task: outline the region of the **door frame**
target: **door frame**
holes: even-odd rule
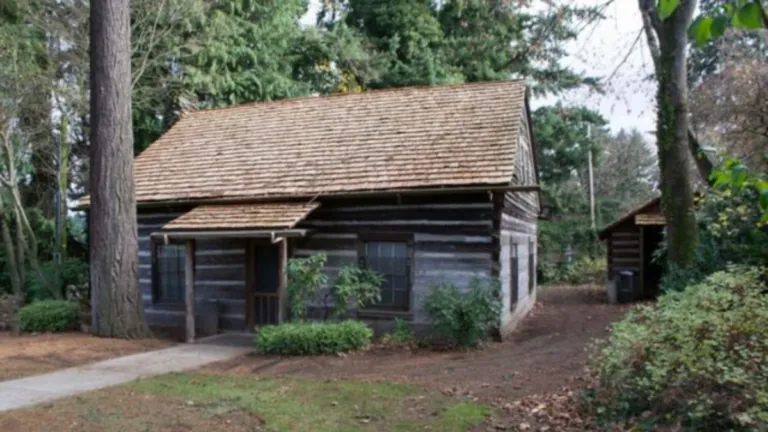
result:
[[[246,300],[245,305],[246,309],[245,320],[248,331],[253,331],[256,325],[255,302],[257,273],[256,256],[256,247],[272,246],[278,249],[278,284],[277,294],[278,300],[278,315],[277,319],[278,323],[282,323],[286,321],[288,317],[287,302],[287,278],[286,269],[288,257],[288,238],[280,237],[274,241],[249,239],[246,244],[246,268],[246,287],[245,292]]]

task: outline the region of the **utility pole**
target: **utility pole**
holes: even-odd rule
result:
[[[588,151],[588,177],[589,199],[591,222],[592,231],[596,230],[595,204],[594,191],[594,183],[592,146],[591,131],[591,124],[587,123],[587,127]]]

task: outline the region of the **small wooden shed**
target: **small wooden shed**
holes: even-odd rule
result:
[[[621,271],[630,271],[635,273],[643,298],[653,297],[657,294],[662,270],[661,265],[654,260],[653,256],[663,239],[663,231],[666,224],[666,220],[661,210],[660,198],[654,198],[629,212],[603,229],[599,234],[599,238],[607,243],[607,270],[609,280],[613,280]]]

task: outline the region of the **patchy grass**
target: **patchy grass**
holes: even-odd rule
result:
[[[465,431],[483,422],[491,412],[489,407],[469,401],[461,401],[436,392],[429,392],[408,384],[380,383],[341,380],[327,381],[292,378],[267,378],[255,376],[199,374],[171,374],[56,402],[39,407],[0,414],[0,431],[52,430],[71,425],[70,429],[81,431],[136,431],[175,430],[212,432],[245,430],[334,432],[341,431]]]

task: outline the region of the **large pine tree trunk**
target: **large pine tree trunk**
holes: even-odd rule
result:
[[[668,260],[671,265],[679,267],[687,267],[694,259],[697,240],[697,227],[694,214],[692,182],[688,168],[690,164],[689,144],[689,118],[687,72],[687,63],[688,27],[691,21],[696,4],[696,0],[683,0],[673,15],[658,24],[659,50],[659,60],[657,69],[658,87],[658,95],[657,140],[661,179],[662,205],[667,222]]]
[[[90,169],[91,210],[90,217],[90,262],[92,297],[92,333],[101,336],[128,338],[146,337],[149,332],[143,317],[142,303],[138,285],[138,253],[135,198],[133,176],[133,158],[131,104],[130,33],[130,0],[91,0],[91,120]]]

